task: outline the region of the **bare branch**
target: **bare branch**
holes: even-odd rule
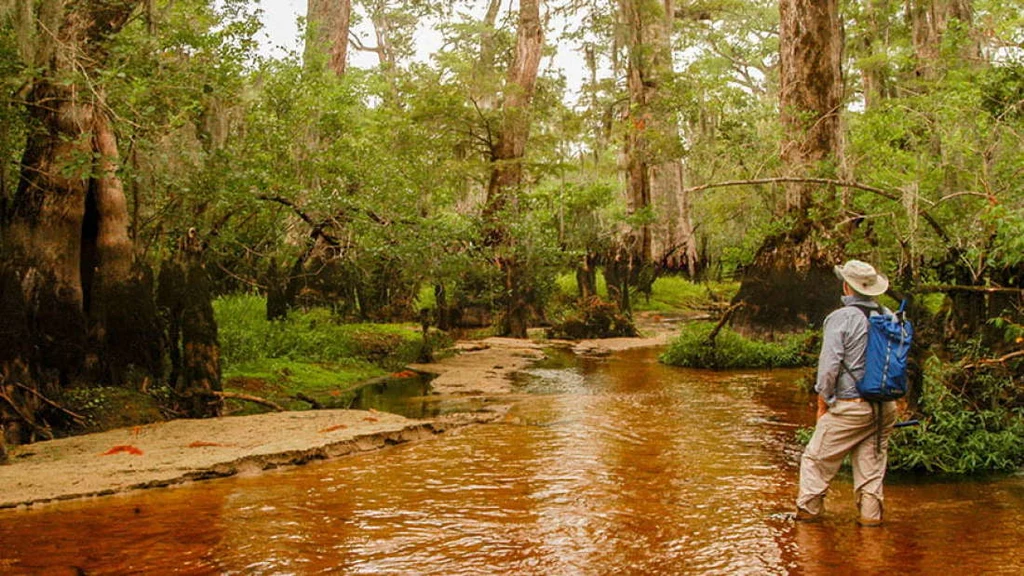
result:
[[[697,192],[715,188],[751,185],[789,183],[813,183],[857,189],[873,193],[894,202],[902,201],[894,192],[856,182],[824,178],[796,177],[774,177],[757,179],[730,181],[706,184],[685,189],[684,193]],[[926,211],[920,211],[920,215],[926,220],[936,233],[947,245],[951,243],[951,239],[939,223]]]
[[[263,405],[271,408],[279,412],[283,412],[287,410],[275,402],[266,399],[250,395],[239,393],[219,391],[204,391],[203,395],[211,396],[223,399],[233,399],[251,402]]]

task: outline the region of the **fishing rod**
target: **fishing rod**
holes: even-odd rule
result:
[[[914,426],[919,425],[920,421],[916,419],[912,419],[902,422],[898,422],[894,424],[894,428],[900,428]]]

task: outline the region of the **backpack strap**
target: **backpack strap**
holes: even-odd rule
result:
[[[870,330],[870,317],[871,313],[876,309],[856,304],[852,304],[852,306],[860,310],[864,315],[868,323],[867,329]],[[840,361],[841,368],[845,370],[850,376],[856,380],[856,377],[853,372],[845,362],[845,359]]]

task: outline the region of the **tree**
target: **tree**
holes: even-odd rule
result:
[[[733,317],[733,327],[747,332],[799,330],[820,323],[827,312],[836,306],[832,267],[843,256],[826,244],[832,233],[835,190],[812,183],[793,182],[785,185],[785,204],[786,228],[765,240],[747,269],[735,301],[744,305]],[[840,120],[843,90],[840,62],[843,40],[839,27],[838,1],[782,0],[780,4],[780,119],[784,134],[780,154],[784,170],[791,176],[825,176],[835,174],[842,160],[842,136]]]
[[[625,145],[628,209],[633,214],[652,211],[652,220],[640,222],[628,241],[634,247],[632,258],[635,268],[650,267],[656,263],[669,268],[683,269],[692,276],[696,273],[697,257],[688,199],[684,188],[679,125],[667,94],[673,81],[672,33],[676,10],[672,0],[620,0],[627,57],[626,82],[629,98]]]
[[[25,69],[33,72],[24,85],[25,107],[29,125],[17,191],[5,214],[2,238],[6,306],[23,305],[26,343],[18,343],[3,360],[9,376],[14,365],[27,367],[22,385],[50,389],[67,386],[79,376],[122,382],[130,365],[151,373],[160,369],[160,348],[135,343],[159,343],[147,274],[135,260],[128,228],[129,218],[123,185],[118,173],[121,159],[102,84],[95,83],[104,64],[110,39],[122,29],[141,1],[94,1],[67,4],[54,1],[39,2],[35,12],[20,10],[17,26]]]
[[[324,62],[327,68],[339,77],[344,75],[346,70],[352,7],[351,0],[308,0],[306,20],[307,27],[304,56],[307,67],[317,62]]]
[[[543,30],[540,19],[539,0],[521,0],[520,5],[518,27],[513,61],[507,72],[502,104],[502,123],[491,151],[492,168],[487,190],[487,198],[484,210],[484,219],[488,227],[487,242],[499,250],[498,262],[505,276],[506,301],[503,333],[519,338],[525,338],[529,313],[522,273],[515,252],[515,239],[503,222],[508,216],[507,212],[518,211],[517,196],[523,183],[523,160],[531,125],[530,104],[536,84],[543,45]]]

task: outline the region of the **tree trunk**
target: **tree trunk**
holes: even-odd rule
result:
[[[866,108],[873,108],[890,96],[890,67],[887,60],[890,48],[889,41],[890,30],[889,17],[890,0],[877,0],[864,3],[863,12],[864,24],[860,27],[863,31],[858,43],[862,52],[860,56],[862,88]]]
[[[656,120],[650,106],[661,80],[658,67],[663,59],[657,44],[648,41],[647,36],[657,36],[655,30],[660,30],[663,25],[664,17],[660,4],[652,0],[620,0],[621,15],[624,26],[625,43],[628,54],[627,75],[627,87],[629,95],[629,113],[624,146],[628,214],[634,214],[651,208],[651,168],[654,164],[655,144],[651,142]],[[630,237],[627,243],[633,251],[632,261],[640,265],[652,261],[651,226],[645,222],[627,232]]]
[[[696,246],[692,238],[693,228],[684,191],[678,121],[666,110],[664,84],[672,75],[672,25],[675,9],[673,0],[619,0],[625,43],[628,53],[627,82],[630,104],[624,151],[627,186],[627,208],[631,214],[653,209],[654,220],[650,223],[644,222],[630,231],[627,243],[635,251],[631,259],[636,268],[628,276],[639,276],[643,269],[649,269],[655,260],[674,269],[685,269],[692,277],[696,272]],[[634,285],[639,278],[630,277],[628,281]]]
[[[119,31],[140,1],[90,0],[72,3],[44,0],[35,4],[19,2],[18,23],[19,49],[26,65],[39,70],[28,89],[25,105],[33,126],[27,136],[17,191],[7,211],[2,236],[5,321],[12,318],[12,329],[0,331],[0,348],[8,351],[0,360],[0,370],[32,391],[43,393],[83,377],[105,383],[122,384],[132,365],[155,374],[161,365],[155,311],[144,273],[133,270],[133,252],[128,230],[129,219],[123,187],[116,173],[119,165],[117,142],[99,86],[83,84],[82,76],[95,77],[106,56],[107,39]],[[33,414],[39,402],[27,402],[16,410],[27,425],[36,426]]]
[[[911,32],[916,61],[915,75],[924,80],[935,80],[938,74],[943,41],[951,22],[956,20],[970,28],[973,20],[973,0],[907,0],[906,10]],[[970,40],[961,47],[961,58],[966,61],[978,60],[980,52],[978,41]]]
[[[315,63],[323,62],[337,77],[345,76],[351,19],[351,0],[307,0],[307,30],[304,53],[304,60],[307,67]]]
[[[781,0],[780,5],[780,119],[784,132],[781,153],[784,170],[791,176],[828,176],[834,173],[842,154],[839,112],[842,102],[842,80],[840,66],[842,43],[837,0]],[[767,238],[757,253],[753,262],[744,272],[741,287],[733,303],[744,303],[733,317],[733,327],[744,333],[770,333],[798,330],[819,324],[827,313],[838,305],[839,285],[832,272],[832,267],[843,255],[827,247],[828,222],[811,222],[810,211],[815,202],[815,183],[788,183],[786,187],[785,211],[794,223],[790,231]],[[821,202],[831,203],[834,191],[826,190]]]
[[[172,366],[171,386],[174,390],[177,410],[187,417],[198,418],[218,416],[222,408],[222,399],[213,393],[221,391],[221,364],[216,322],[213,312],[209,278],[201,262],[202,244],[194,229],[190,229],[187,236],[182,241],[175,259],[164,263],[160,276],[159,304],[165,315],[170,343]]]
[[[487,243],[499,251],[498,259],[505,275],[506,289],[503,333],[513,337],[525,338],[529,312],[521,265],[515,253],[515,239],[511,238],[505,224],[509,211],[518,211],[517,198],[522,179],[522,163],[530,128],[530,105],[534,92],[543,46],[543,31],[541,25],[538,0],[521,0],[515,55],[507,74],[502,107],[504,120],[491,153],[493,165],[488,186],[484,217],[487,227]]]
[[[839,24],[837,0],[781,0],[780,5],[780,111],[784,135],[780,157],[789,176],[832,176],[841,154],[840,110],[843,86],[840,63],[843,40]],[[800,219],[807,219],[815,184],[792,183],[786,185],[786,207],[788,213]]]

